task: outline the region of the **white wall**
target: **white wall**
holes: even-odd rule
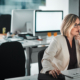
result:
[[[69,12],[69,0],[46,0],[46,6],[40,6],[39,9],[46,10],[63,10],[63,17],[67,15]]]
[[[79,16],[79,0],[69,0],[69,13],[71,13],[75,14]]]

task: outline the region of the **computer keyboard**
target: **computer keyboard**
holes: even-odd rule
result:
[[[37,40],[37,37],[35,36],[26,35],[26,39],[31,40]]]
[[[23,40],[23,38],[8,38],[9,41],[19,41]]]

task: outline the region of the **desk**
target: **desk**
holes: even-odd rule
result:
[[[0,34],[0,39],[2,39],[4,35],[4,34]],[[5,35],[6,35],[7,34],[5,34]]]
[[[30,75],[30,62],[31,58],[32,48],[33,46],[44,45],[49,45],[50,41],[51,40],[47,40],[45,39],[41,41],[35,40],[28,40],[18,41],[23,44],[22,45],[25,49],[26,47],[27,59],[27,75]],[[0,43],[7,42],[9,40],[0,39]]]
[[[65,80],[80,80],[80,68],[75,68],[77,69],[65,70],[67,71],[62,71],[63,74],[68,75],[73,77],[73,79],[67,78],[69,77],[65,77]],[[4,80],[38,80],[38,75],[33,75],[35,76],[27,76],[15,78],[7,79]],[[76,75],[74,75],[75,73]],[[78,74],[76,74],[76,73],[77,73]],[[56,80],[56,79],[55,78],[55,80]]]
[[[35,40],[30,40],[18,41],[21,42],[24,48],[26,48],[27,58],[27,75],[30,75],[30,62],[31,58],[32,48],[33,46],[44,45],[49,45],[50,41],[50,40],[43,39],[45,40],[41,41]]]

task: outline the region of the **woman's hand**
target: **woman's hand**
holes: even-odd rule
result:
[[[80,35],[76,35],[75,38],[77,40],[78,40],[80,46]]]
[[[49,74],[53,76],[55,78],[57,78],[57,75],[61,74],[60,70],[59,69],[56,69],[49,71]]]
[[[75,39],[78,40],[80,46],[80,27],[78,27],[79,31],[79,34],[75,36]]]

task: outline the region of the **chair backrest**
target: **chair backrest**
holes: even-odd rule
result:
[[[39,74],[42,68],[42,66],[41,61],[45,50],[46,49],[42,50],[38,53],[38,62],[39,72]]]
[[[2,33],[2,28],[5,27],[6,28],[6,32],[10,32],[11,20],[11,15],[9,14],[1,14],[0,17],[0,33]]]
[[[1,44],[0,49],[0,70],[1,76],[0,74],[1,77],[0,78],[3,78],[1,80],[5,79],[6,78],[11,78],[16,77],[25,76],[25,55],[24,50],[21,44],[22,43],[16,42],[8,42]]]

